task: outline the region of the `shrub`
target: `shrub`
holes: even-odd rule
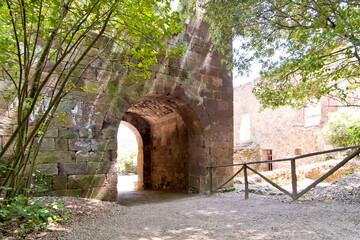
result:
[[[118,172],[127,174],[128,173],[136,173],[137,171],[136,163],[135,165],[134,162],[136,162],[137,159],[138,149],[136,148],[133,149],[120,149],[117,161],[118,168]]]
[[[68,218],[67,216],[63,214],[66,210],[59,202],[48,203],[35,198],[31,198],[27,197],[28,193],[35,196],[44,191],[47,190],[46,170],[35,170],[32,175],[33,175],[31,187],[30,189],[24,189],[24,194],[17,195],[16,197],[4,199],[0,198],[0,238],[2,235],[9,236],[22,236],[43,231],[44,231],[51,221],[54,221],[63,217]],[[10,167],[4,163],[0,163],[0,174],[5,176]],[[0,192],[5,189],[9,190],[13,190],[13,189],[0,186]]]
[[[46,174],[50,171],[47,169],[35,169],[33,173],[32,174],[32,180],[30,188],[30,193],[32,196],[36,196],[43,195],[43,193],[49,190],[50,181]]]
[[[330,120],[326,124],[323,130],[323,132],[327,138],[328,143],[332,145],[342,147],[351,145],[355,145],[360,143],[360,111],[356,111],[352,109],[342,109],[330,115]]]
[[[28,198],[23,195],[18,195],[17,197],[10,199],[5,200],[0,198],[0,223],[2,234],[6,236],[12,235],[19,236],[25,236],[23,235],[44,231],[51,221],[54,221],[64,216],[63,213],[67,210],[58,202],[49,203],[36,199],[32,199]]]

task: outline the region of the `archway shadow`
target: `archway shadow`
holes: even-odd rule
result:
[[[118,192],[118,204],[125,206],[132,206],[148,204],[154,204],[168,202],[177,201],[177,200],[190,198],[199,195],[197,194],[189,194],[186,192],[155,190],[134,190],[132,191],[126,191]]]

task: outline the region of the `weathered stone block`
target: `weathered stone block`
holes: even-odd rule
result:
[[[69,150],[79,151],[80,150],[90,151],[91,149],[91,141],[90,139],[86,139],[76,138],[78,139],[73,139],[69,140]]]
[[[85,92],[82,90],[73,90],[68,96],[79,101],[84,102],[93,102],[96,98],[96,93],[91,93]],[[73,124],[73,126],[78,126],[73,122],[73,118],[71,118],[75,115],[71,115],[71,114],[65,116],[65,120],[68,121],[67,125],[69,125]],[[74,113],[76,114],[75,116],[79,116],[78,113]],[[70,118],[69,122],[67,118],[69,116]]]
[[[35,167],[37,168],[35,169],[42,170],[45,175],[49,176],[58,175],[58,164],[56,163],[52,163],[54,164],[39,164]]]
[[[59,135],[61,138],[70,139],[78,138],[78,131],[76,129],[72,129],[60,128],[60,131]]]
[[[110,139],[112,140],[108,140],[106,149],[104,150],[111,150],[116,151],[117,149],[117,139]]]
[[[214,94],[214,98],[215,100],[219,100],[222,99],[222,92],[218,91],[215,91]]]
[[[113,188],[107,187],[103,187],[101,188],[93,188],[86,190],[84,190],[84,197],[87,198],[93,198],[104,201],[116,201],[117,199],[117,192],[116,188],[112,187]]]
[[[223,84],[223,80],[220,78],[207,75],[205,75],[204,78],[203,77],[205,84],[206,82],[207,89],[216,90],[218,90]]]
[[[230,102],[224,101],[218,101],[218,110],[221,111],[229,111],[231,106]]]
[[[55,141],[55,146],[57,151],[67,151],[68,149],[68,139],[60,138],[56,138]]]
[[[86,163],[59,163],[59,175],[79,175],[84,174],[86,173],[87,165]]]
[[[76,158],[76,162],[96,162],[107,161],[111,160],[110,157],[110,153],[107,151],[87,152],[89,151],[78,151],[75,156]]]
[[[91,129],[85,128],[80,128],[79,130],[79,134],[80,138],[87,138],[89,137],[91,133]]]
[[[107,141],[106,140],[92,139],[91,142],[91,149],[94,151],[105,151],[107,143]]]
[[[106,174],[106,184],[112,186],[116,186],[118,181],[118,174],[116,170],[117,170],[115,166],[115,163],[111,168],[108,174]]]
[[[98,70],[93,68],[88,68],[84,71],[83,76],[84,78],[88,79],[92,79],[96,80],[98,74]],[[102,63],[100,62],[99,62],[100,64]]]
[[[200,96],[203,97],[205,97],[211,99],[215,98],[214,97],[214,95],[213,91],[203,90],[200,92]]]
[[[101,134],[101,138],[104,139],[116,139],[117,128],[113,127],[108,127],[110,128],[103,129]]]
[[[43,151],[41,153],[40,151],[37,157],[37,163],[41,164],[44,163],[66,163],[71,162],[71,158],[72,160],[70,153],[66,151],[53,151],[49,152]]]
[[[67,176],[54,176],[53,179],[53,189],[56,190],[66,190],[67,188]]]
[[[40,150],[43,151],[43,150],[48,151],[55,150],[56,148],[55,139],[53,138],[43,138],[42,142],[41,143]]]
[[[72,159],[72,162],[75,162],[76,161],[76,157],[75,154],[76,156],[76,151],[69,151],[69,153]]]
[[[68,189],[88,189],[94,187],[101,187],[105,182],[105,175],[70,175],[68,181]]]
[[[116,139],[104,140],[92,139],[91,142],[91,149],[94,151],[102,151],[113,150],[117,150],[117,141]]]
[[[103,174],[107,173],[111,171],[115,168],[115,163],[113,162],[88,162],[87,165],[87,173],[88,175]]]
[[[102,126],[103,120],[104,117],[102,116],[95,115],[93,123],[94,125],[91,126],[91,133],[90,138],[99,138],[101,135],[101,131],[100,127]]]
[[[59,132],[58,127],[49,127],[45,133],[45,137],[48,138],[57,138],[59,136]]]
[[[169,74],[169,67],[165,65],[161,64],[153,64],[149,69],[149,70],[154,72],[156,73],[160,73]]]

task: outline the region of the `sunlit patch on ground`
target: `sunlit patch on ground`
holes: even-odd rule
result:
[[[118,192],[122,192],[138,190],[137,189],[138,176],[136,175],[132,175],[130,176],[118,176],[118,180],[117,187]]]

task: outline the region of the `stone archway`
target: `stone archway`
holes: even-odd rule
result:
[[[150,79],[142,81],[135,79],[130,83],[125,82],[126,67],[121,64],[122,55],[114,52],[110,44],[105,54],[87,69],[82,76],[79,86],[90,86],[96,88],[96,92],[86,93],[79,87],[70,92],[61,102],[57,111],[64,115],[64,122],[53,121],[42,143],[38,157],[38,168],[47,169],[49,181],[48,193],[57,195],[78,196],[108,200],[117,200],[117,175],[115,166],[116,162],[117,143],[116,134],[121,120],[127,121],[139,131],[144,145],[143,152],[144,160],[142,185],[149,188],[168,189],[176,189],[202,193],[208,190],[208,173],[206,165],[220,165],[232,163],[233,147],[233,94],[232,79],[225,67],[221,63],[223,56],[214,52],[208,29],[210,25],[197,18],[185,23],[185,29],[183,33],[171,40],[175,44],[184,44],[185,52],[182,58],[172,59],[159,55],[157,64],[152,65]],[[213,177],[214,184],[222,182],[232,174],[232,170],[223,168],[216,171]],[[0,140],[10,138],[12,126],[0,125]],[[93,52],[99,52],[95,46]],[[0,113],[4,113],[5,109],[0,109]],[[164,158],[160,161],[153,160]]]
[[[196,160],[206,153],[202,149],[203,131],[201,124],[194,111],[191,107],[182,100],[173,96],[161,95],[151,95],[146,97],[141,98],[131,105],[123,116],[123,120],[135,127],[139,132],[143,141],[143,163],[138,163],[139,169],[139,185],[145,189],[153,189],[185,191],[198,191],[199,187],[196,180],[198,177],[196,171]]]

